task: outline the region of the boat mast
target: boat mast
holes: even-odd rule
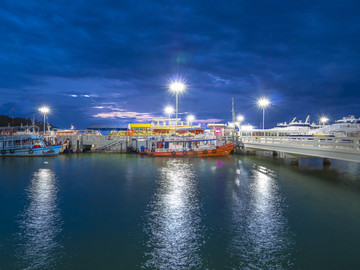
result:
[[[33,128],[32,132],[35,133],[35,114],[33,114],[33,119],[32,124]]]

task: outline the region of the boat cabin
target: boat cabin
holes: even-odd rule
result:
[[[152,152],[156,151],[157,152],[162,152],[183,151],[199,151],[207,149],[216,148],[216,139],[202,139],[200,140],[165,140],[152,142],[150,147]]]

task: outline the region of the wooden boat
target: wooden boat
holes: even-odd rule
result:
[[[147,149],[146,153],[152,156],[157,157],[183,157],[188,156],[201,157],[222,156],[229,155],[233,149],[235,145],[234,143],[224,143],[219,145],[219,142],[215,139],[182,139],[166,140],[164,139],[160,141],[153,142],[151,148]]]

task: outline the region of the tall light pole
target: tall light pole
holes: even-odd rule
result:
[[[165,107],[164,111],[166,115],[170,118],[171,116],[174,112],[174,108],[172,106],[168,106],[166,107]]]
[[[263,124],[262,128],[265,129],[264,122],[265,114],[265,110],[270,104],[270,100],[268,98],[264,97],[260,97],[257,101],[258,106],[261,108],[262,108],[263,112]]]
[[[170,91],[174,93],[175,93],[176,97],[176,110],[175,108],[176,114],[175,129],[175,133],[176,133],[178,118],[178,98],[179,94],[185,91],[186,87],[184,83],[178,81],[170,84]]]
[[[44,116],[44,136],[46,132],[45,124],[46,126],[46,116],[50,111],[49,107],[45,106],[43,106],[39,108],[39,110]]]
[[[179,94],[185,91],[186,87],[184,83],[180,82],[174,82],[170,84],[170,91],[174,93],[175,93],[176,97],[176,110],[175,108],[176,114],[176,118],[178,118],[178,98]]]

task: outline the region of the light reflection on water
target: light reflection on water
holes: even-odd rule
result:
[[[27,190],[27,195],[30,202],[22,215],[21,214],[19,225],[20,229],[19,238],[20,246],[17,252],[17,259],[22,269],[50,269],[55,268],[56,261],[60,260],[62,247],[55,239],[61,231],[61,218],[57,203],[57,190],[55,174],[49,169],[39,169],[33,176],[32,180]]]
[[[200,207],[197,197],[196,178],[191,165],[187,160],[176,159],[166,160],[160,172],[159,186],[153,199],[149,206],[147,226],[145,229],[146,233],[149,238],[147,244],[146,262],[141,268],[160,269],[198,269],[202,268],[202,261],[199,254],[202,242],[200,223]]]
[[[290,231],[285,216],[286,205],[278,189],[275,173],[263,166],[253,166],[253,169],[246,168],[239,162],[232,190],[231,198],[232,220],[230,228],[233,234],[228,248],[230,268],[251,269],[288,269],[294,267],[293,254],[291,254],[294,243],[293,236]]]

